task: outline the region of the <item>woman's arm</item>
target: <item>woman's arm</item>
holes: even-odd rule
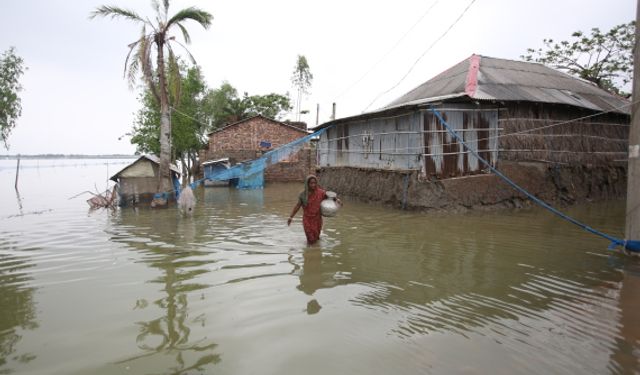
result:
[[[298,201],[291,214],[287,221],[287,225],[290,225],[294,216],[296,215],[301,206],[301,202],[299,201]]]

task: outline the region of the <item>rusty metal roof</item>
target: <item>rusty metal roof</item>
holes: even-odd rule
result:
[[[586,108],[596,111],[608,111],[626,114],[630,114],[630,102],[626,99],[612,94],[587,81],[575,77],[538,63],[502,59],[473,55],[393,101],[382,110],[438,101],[443,98],[462,97],[466,96],[475,100],[522,101],[563,104]]]

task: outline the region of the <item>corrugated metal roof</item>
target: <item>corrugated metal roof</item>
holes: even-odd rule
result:
[[[117,182],[117,180],[118,176],[133,165],[137,163],[142,159],[147,159],[154,163],[158,165],[160,164],[160,160],[158,156],[154,155],[142,155],[135,161],[131,163],[115,174],[109,179]],[[180,172],[176,165],[174,164],[170,164],[170,170],[174,172],[179,176],[180,176]]]
[[[508,101],[523,101],[571,105],[597,111],[609,111],[624,114],[631,114],[630,100],[612,94],[587,81],[575,77],[538,63],[502,59],[476,55],[473,55],[398,98],[382,108],[359,115],[330,121],[315,128],[320,129],[335,123],[373,116],[393,110],[462,97],[468,97],[475,100]],[[470,67],[473,61],[479,62],[479,67],[476,72]]]
[[[502,59],[473,55],[441,74],[412,90],[389,104],[386,108],[393,108],[418,102],[427,103],[438,97],[449,95],[466,95],[475,100],[524,101],[572,105],[598,111],[611,111],[630,115],[629,101],[624,98],[612,94],[587,81],[575,77],[538,63]],[[475,57],[480,59],[479,70],[477,76],[470,74],[470,60]],[[477,87],[474,92],[470,93],[467,87],[471,84],[472,79],[476,80]]]
[[[465,90],[466,80],[469,65],[468,60],[464,60],[436,76],[432,79],[424,83],[398,98],[384,108],[389,108],[404,105],[410,102],[424,102],[424,99],[438,97],[455,95],[456,94],[464,94]]]

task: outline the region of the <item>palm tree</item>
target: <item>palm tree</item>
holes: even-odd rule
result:
[[[182,46],[195,65],[195,60],[183,44],[177,41],[169,32],[177,28],[182,32],[185,44],[190,44],[190,37],[183,23],[191,19],[207,30],[210,25],[213,17],[210,13],[195,7],[189,7],[181,10],[169,18],[168,14],[169,0],[163,0],[161,5],[158,0],[152,0],[152,5],[156,13],[155,24],[131,10],[112,6],[101,6],[95,9],[90,15],[91,19],[98,17],[123,18],[141,24],[142,29],[139,39],[128,45],[130,49],[125,61],[124,71],[132,88],[140,69],[143,78],[156,100],[160,103],[160,170],[157,192],[165,192],[171,190],[171,186],[167,183],[170,179],[171,143],[171,133],[170,110],[167,74],[174,75],[180,75],[177,60],[172,48],[172,42]],[[152,52],[156,54],[156,65],[154,69]],[[167,66],[165,66],[165,48],[168,53]],[[181,80],[177,78],[171,81],[177,83]]]

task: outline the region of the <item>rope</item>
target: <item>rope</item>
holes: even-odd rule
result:
[[[611,242],[609,250],[617,246],[621,246],[626,249],[633,252],[640,252],[640,241],[636,240],[624,240],[608,235],[589,226],[561,212],[540,199],[536,197],[523,188],[518,185],[494,167],[466,144],[460,136],[453,130],[436,109],[430,109],[441,123],[457,140],[494,173],[515,189],[526,196],[537,204],[547,209],[559,217],[572,223],[593,234],[603,237]]]
[[[623,108],[631,106],[640,102],[640,100],[639,100],[621,105],[608,110],[585,116],[555,123],[534,128],[526,129],[519,131],[478,139],[477,141],[491,140],[511,136],[524,134],[536,131],[574,123],[580,123],[580,121],[599,116],[613,112]],[[509,121],[518,120],[515,118],[506,118],[499,120],[504,122]],[[601,123],[581,123],[584,125],[602,125]],[[609,125],[622,126],[629,127],[629,125],[610,123]],[[448,144],[443,144],[442,146],[454,145],[454,143],[450,143]]]

